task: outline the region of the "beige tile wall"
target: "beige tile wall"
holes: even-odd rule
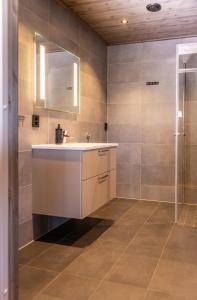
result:
[[[112,46],[108,48],[108,121],[109,125],[108,140],[110,142],[115,141],[121,143],[118,152],[118,167],[117,186],[118,196],[132,198],[174,202],[174,194],[175,152],[174,144],[176,84],[176,44],[183,43],[196,42],[197,39],[192,39],[174,40],[124,45]],[[195,138],[196,114],[195,108],[197,101],[190,101],[189,108],[192,112],[189,114],[190,121],[187,125],[190,129],[190,136]],[[146,86],[146,81],[159,81],[159,86]],[[192,151],[193,156],[197,155],[197,149],[194,145],[190,151]],[[193,180],[197,179],[196,172],[193,176]],[[187,190],[188,193],[192,194],[191,190]],[[191,119],[194,120],[191,127]]]
[[[104,123],[107,115],[106,98],[107,53],[107,48],[103,40],[84,23],[73,15],[69,10],[63,7],[56,0],[36,0],[32,1],[26,0],[20,0],[19,19],[19,115],[25,115],[24,123],[19,125],[19,224],[20,222],[19,232],[20,246],[32,240],[33,236],[32,223],[32,186],[31,163],[31,145],[42,143],[54,143],[54,131],[58,123],[74,137],[73,141],[86,142],[85,135],[88,131],[92,136],[92,141],[102,142],[106,141],[106,134],[104,130]],[[81,110],[79,115],[65,113],[41,111],[35,109],[33,104],[34,94],[34,50],[33,35],[36,30],[41,34],[79,56],[81,60]],[[34,216],[34,237],[44,233],[64,220],[56,218],[49,218]],[[32,128],[31,124],[31,120],[33,112],[40,114],[40,128]]]

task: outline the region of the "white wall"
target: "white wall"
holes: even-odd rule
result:
[[[4,300],[8,299],[7,288],[8,290],[8,161],[7,154],[8,150],[7,145],[7,81],[6,83],[7,78],[6,73],[7,61],[6,57],[7,53],[7,42],[6,44],[7,36],[7,1],[0,0],[0,299]]]

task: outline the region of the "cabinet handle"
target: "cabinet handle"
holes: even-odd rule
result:
[[[110,175],[103,175],[105,176],[98,177],[98,182],[99,184],[105,182],[109,176]]]
[[[99,156],[104,156],[108,151],[109,153],[109,149],[101,149],[103,150],[99,150],[98,153]]]

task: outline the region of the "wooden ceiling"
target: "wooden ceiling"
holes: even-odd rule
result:
[[[75,0],[61,0],[92,27],[108,44],[116,44],[129,43],[152,40],[158,40],[190,36],[197,36],[197,0],[160,0],[156,1],[162,5],[162,10],[156,13],[151,13],[146,10],[146,5],[154,2],[154,0]],[[127,18],[129,22],[126,26],[120,23],[123,18]]]

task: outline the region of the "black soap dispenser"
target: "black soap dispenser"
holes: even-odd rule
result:
[[[63,141],[63,131],[59,123],[57,127],[55,130],[55,138],[56,144],[61,144]]]

